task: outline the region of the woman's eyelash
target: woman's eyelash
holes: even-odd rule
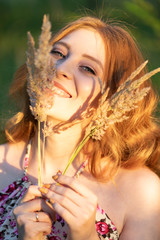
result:
[[[54,49],[51,50],[51,54],[52,54],[58,57],[58,58],[62,58],[62,59],[66,57],[61,51]],[[90,73],[94,75],[96,75],[96,73],[91,67],[87,66],[80,66],[84,71]]]
[[[58,50],[53,50],[55,49],[51,50],[51,54],[57,55],[62,58],[65,58],[65,55],[61,52]]]
[[[84,71],[89,72],[94,75],[96,75],[95,71],[90,67],[86,66],[81,66],[81,67]]]

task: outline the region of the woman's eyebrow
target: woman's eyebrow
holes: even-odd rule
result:
[[[57,41],[59,42],[55,42],[53,46],[57,45],[61,45],[67,48],[67,49],[71,49],[70,48],[69,44],[66,43],[62,41]]]
[[[95,62],[99,65],[103,72],[103,66],[100,60],[97,59],[92,56],[91,56],[87,54],[83,54],[82,56],[91,60]]]

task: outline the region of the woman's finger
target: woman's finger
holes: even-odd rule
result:
[[[51,224],[52,224],[52,222],[48,214],[44,212],[31,212],[33,213],[29,213],[27,214],[28,220],[30,220],[34,222],[47,222]]]
[[[55,202],[54,204],[53,202],[53,207],[57,214],[63,218],[69,225],[74,222],[75,218],[75,216],[69,211],[67,209],[57,202]],[[77,216],[76,219],[78,219]]]
[[[45,197],[48,197],[50,195],[50,199],[52,197],[54,200],[54,194],[59,194],[59,195],[64,197],[64,196],[66,197],[78,206],[82,205],[84,197],[83,199],[82,195],[78,195],[80,194],[76,192],[72,189],[68,187],[61,185],[52,185],[50,186],[52,187],[48,188],[48,185],[44,185],[42,189],[41,187],[40,190],[43,194],[43,189],[45,193],[46,192],[48,192],[48,195],[48,196]],[[45,190],[46,186],[48,189],[48,191],[47,190],[46,188]],[[53,191],[53,195],[52,193]]]
[[[62,175],[61,175],[59,176],[57,177],[59,178],[54,179],[56,182],[60,184],[68,187],[72,189],[76,192],[80,194],[85,197],[94,198],[95,196],[92,191],[87,188],[87,187],[82,184],[81,184],[79,180],[75,178]]]
[[[66,197],[66,196],[58,194],[50,190],[42,188],[40,188],[40,191],[42,191],[44,195],[48,200],[49,198],[49,201],[52,205],[53,206],[56,201],[59,205],[61,205],[62,206],[73,215],[77,216],[76,215],[77,211],[77,206],[78,208],[80,207],[76,204],[77,203],[73,201],[73,199],[71,200]]]
[[[69,212],[67,208],[57,202],[56,201],[53,205],[54,208],[56,212],[57,213],[66,221],[69,227],[77,231],[77,229],[82,229],[86,227],[85,222],[88,226],[88,222],[94,222],[95,225],[95,220],[96,208],[94,208],[91,212],[90,209],[86,209],[88,210],[81,208],[77,207],[76,210],[77,211],[74,211],[73,206],[72,204],[71,209]],[[74,216],[72,211],[71,213],[71,210],[75,212],[75,215]]]
[[[42,210],[42,208],[44,205],[44,200],[39,198],[38,200],[38,198],[31,201],[28,201],[20,204],[20,205],[15,208],[16,210],[16,211],[21,212],[23,209],[23,212],[33,212]],[[13,211],[15,212],[15,210]]]
[[[46,234],[44,235],[50,234],[51,230],[51,226],[52,226],[50,223],[46,222],[37,222],[29,221],[25,221],[23,225],[23,227],[24,228],[20,229],[21,228],[19,225],[18,229],[19,227],[19,237],[22,237],[23,240],[24,234],[27,238],[25,239],[40,239],[35,237],[42,233]]]
[[[28,219],[34,222],[47,222],[51,224],[52,224],[52,222],[50,218],[48,213],[42,212],[31,212],[33,213],[28,213]]]
[[[46,202],[47,201],[41,198],[36,198],[38,199],[33,199],[35,200],[25,202],[15,208],[13,212],[16,217],[18,215],[22,213],[20,212],[26,213],[42,211],[48,213],[51,219],[54,220],[55,218],[55,212],[52,206]]]
[[[93,201],[93,199],[83,197],[77,193],[73,190],[62,186],[56,186],[57,192],[60,191],[60,193],[57,193],[48,189],[44,188],[40,188],[40,190],[44,195],[53,205],[54,208],[56,212],[61,210],[62,208],[63,210],[63,215],[64,213],[64,209],[70,213],[70,214],[76,218],[77,216],[78,218],[79,212],[89,215],[87,214],[90,212],[95,212],[95,210],[97,207],[97,200],[95,201]],[[55,204],[58,204],[58,209],[61,209],[59,210],[58,211],[56,207],[55,209]],[[63,188],[63,190],[60,190],[60,188]]]
[[[19,214],[17,217],[17,222],[21,224],[26,222],[27,219],[27,221],[38,222],[47,222],[51,224],[52,222],[50,218],[48,213],[42,212],[28,212],[30,213]]]
[[[39,187],[35,185],[31,185],[31,187],[30,185],[27,191],[24,196],[20,202],[20,204],[34,199],[37,197],[42,197],[42,196],[38,189]]]

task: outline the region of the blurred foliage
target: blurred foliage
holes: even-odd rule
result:
[[[7,93],[15,71],[18,67],[24,63],[26,59],[25,52],[27,48],[27,38],[26,34],[29,30],[37,41],[37,39],[39,34],[43,16],[45,13],[49,14],[52,25],[53,32],[55,32],[68,22],[82,15],[88,15],[102,17],[104,20],[110,18],[116,21],[124,23],[136,38],[138,42],[145,59],[149,59],[149,70],[160,66],[160,0],[79,0],[0,0],[0,109],[1,129],[2,129],[7,118],[13,114],[15,107],[12,102],[8,100]],[[153,83],[160,94],[160,77],[157,73],[157,76],[153,77]]]

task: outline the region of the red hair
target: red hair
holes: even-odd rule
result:
[[[146,81],[142,87],[150,85],[151,89],[147,96],[140,101],[137,108],[129,113],[129,118],[121,123],[115,123],[109,127],[101,141],[95,141],[91,139],[89,141],[84,147],[84,151],[90,154],[90,158],[89,167],[92,174],[98,179],[103,180],[114,175],[119,167],[128,168],[147,166],[156,171],[158,168],[158,162],[160,154],[160,129],[153,115],[157,100],[156,95],[152,88],[150,81]],[[92,17],[83,17],[69,24],[57,33],[52,39],[51,44],[53,44],[61,39],[68,34],[77,29],[82,28],[88,28],[98,32],[101,36],[105,44],[106,56],[104,79],[106,86],[110,88],[109,96],[111,96],[117,89],[127,78],[144,60],[133,38],[126,30],[118,25],[105,23],[99,19]],[[15,79],[10,91],[12,95],[20,96],[19,97],[22,103],[21,115],[20,113],[10,120],[6,126],[6,135],[8,140],[14,142],[22,140],[28,141],[35,133],[36,129],[36,122],[29,109],[29,98],[26,90],[27,72],[26,65],[24,65],[15,73]],[[145,71],[142,71],[138,77],[143,75]]]

